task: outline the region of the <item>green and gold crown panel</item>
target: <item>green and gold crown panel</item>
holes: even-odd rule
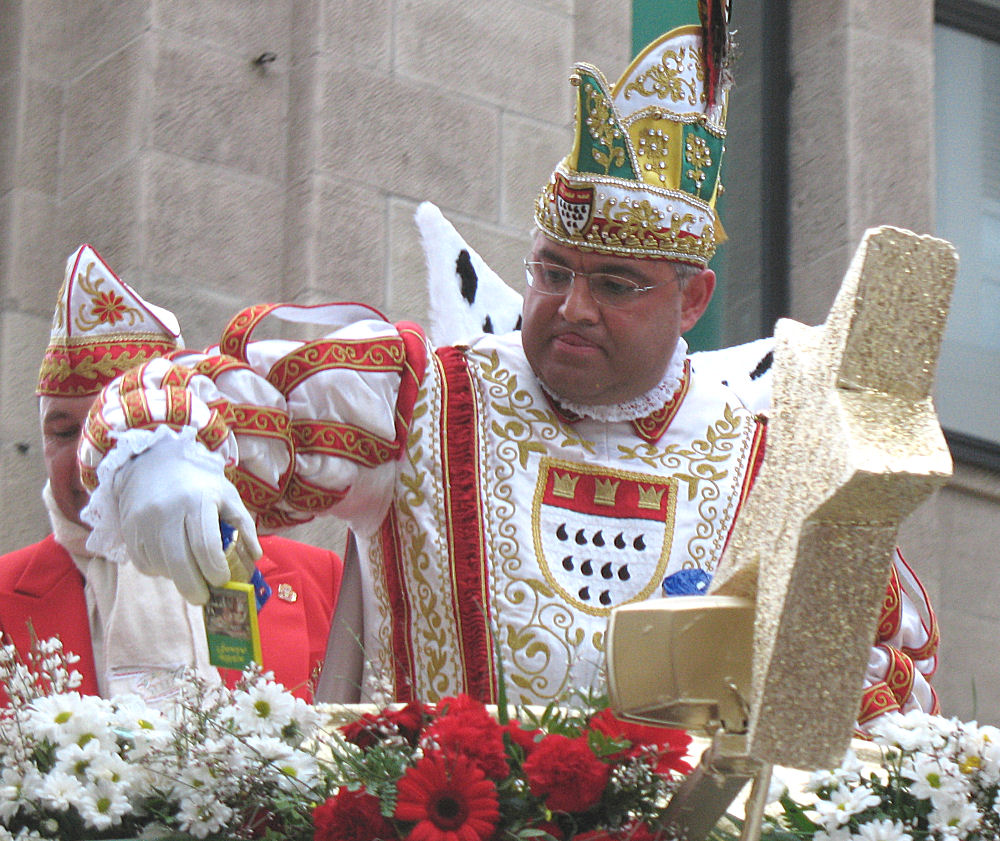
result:
[[[578,90],[573,150],[556,168],[536,204],[536,223],[548,237],[577,247],[616,255],[672,259],[705,266],[722,237],[715,210],[724,151],[728,82],[727,74],[710,103],[701,26],[691,25],[676,28],[643,49],[611,90],[598,68],[582,63],[576,65],[571,80]]]
[[[571,80],[578,90],[577,112],[577,128],[574,147],[571,157],[572,165],[578,172],[587,172],[619,178],[633,180],[637,177],[633,159],[633,152],[626,138],[626,132],[615,114],[608,86],[598,68],[579,63]],[[580,120],[581,113],[585,118]]]

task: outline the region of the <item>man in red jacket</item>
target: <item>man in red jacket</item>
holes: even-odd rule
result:
[[[84,245],[70,256],[38,382],[39,404],[47,482],[42,493],[54,531],[40,542],[0,557],[0,633],[24,654],[33,638],[60,637],[66,650],[80,656],[81,692],[106,696],[134,691],[154,703],[170,696],[179,670],[190,667],[211,676],[202,610],[185,603],[170,580],[142,575],[131,564],[111,563],[85,549],[89,531],[79,516],[89,497],[81,483],[76,458],[77,445],[95,395],[117,375],[142,362],[184,347],[175,316],[146,302],[112,272],[92,247]],[[323,660],[342,577],[342,561],[335,553],[282,538],[263,538],[264,555],[256,565],[273,593],[259,613],[263,667],[301,698],[311,699],[313,681]],[[222,669],[223,678],[232,685],[239,673]]]

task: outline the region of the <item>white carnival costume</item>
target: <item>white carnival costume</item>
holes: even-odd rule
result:
[[[358,538],[363,570],[367,700],[419,698],[430,701],[459,691],[495,701],[500,657],[511,701],[544,704],[574,689],[600,688],[606,618],[612,606],[669,593],[703,591],[711,576],[760,460],[764,424],[718,379],[693,372],[681,346],[658,387],[629,407],[562,407],[544,392],[525,358],[518,334],[486,335],[434,351],[415,324],[392,325],[367,306],[344,304],[315,307],[260,305],[236,315],[212,355],[181,353],[136,369],[106,390],[81,450],[85,479],[95,492],[89,511],[101,549],[112,553],[123,541],[118,514],[138,494],[135,463],[154,463],[161,481],[183,483],[184,464],[197,463],[206,475],[224,470],[263,529],[301,522],[327,510],[349,522]],[[726,80],[718,65],[706,73],[701,31],[695,26],[676,29],[643,51],[612,91],[596,67],[578,64],[574,78],[579,94],[574,151],[560,163],[536,204],[536,224],[547,237],[573,246],[618,255],[706,264],[719,238],[715,207],[724,135]],[[869,682],[902,691],[879,709],[934,705],[930,687],[914,696],[918,659],[932,670],[936,639],[929,608],[921,615],[896,588],[893,648],[909,665],[903,686],[889,665]],[[250,341],[255,327],[267,316],[329,325],[331,333],[315,342]],[[147,535],[170,551],[170,533]],[[455,264],[460,272],[481,262],[475,258]]]

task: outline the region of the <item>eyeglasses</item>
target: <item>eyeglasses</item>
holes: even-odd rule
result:
[[[641,285],[633,280],[616,274],[599,272],[595,273],[586,273],[573,270],[565,266],[543,262],[525,260],[526,280],[529,287],[542,294],[556,296],[566,296],[570,291],[575,277],[586,279],[590,294],[599,305],[614,308],[624,308],[640,298],[642,294],[656,288],[659,284]]]

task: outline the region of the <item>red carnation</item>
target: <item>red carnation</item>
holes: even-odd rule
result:
[[[362,788],[355,791],[343,789],[313,810],[314,841],[388,841],[397,837],[394,827],[381,815],[379,800]]]
[[[417,822],[408,836],[409,841],[484,841],[492,835],[499,818],[498,798],[495,786],[475,763],[463,756],[446,757],[435,753],[425,755],[416,765],[408,769],[397,785],[397,801],[394,817],[399,820]]]
[[[507,777],[509,770],[503,738],[503,729],[487,711],[483,704],[464,695],[448,698],[439,703],[440,716],[427,727],[424,734],[425,743],[430,744],[450,756],[463,755],[475,762],[489,779],[498,780]]]
[[[399,710],[388,709],[375,713],[365,713],[355,721],[342,726],[341,731],[347,741],[366,749],[385,738],[386,734],[397,733],[412,745],[416,745],[424,724],[426,707],[418,702],[411,702]]]
[[[609,766],[596,757],[589,747],[585,736],[572,739],[559,734],[550,734],[543,739],[525,761],[522,767],[533,795],[545,799],[546,804],[552,811],[582,812],[597,804],[607,784],[610,771]]]
[[[540,831],[545,833],[558,841],[562,841],[565,837],[562,829],[555,822],[549,821],[541,821],[529,824],[527,828]],[[544,836],[537,836],[540,841],[545,841]],[[574,840],[582,836],[577,835],[573,836]]]
[[[539,742],[538,738],[543,732],[539,729],[526,730],[517,721],[511,720],[503,728],[503,732],[509,735],[513,743],[519,746],[523,752],[525,758],[529,756],[535,748]]]
[[[601,829],[582,833],[575,835],[573,841],[653,841],[663,836],[653,832],[647,824],[642,822],[634,822],[613,831]]]
[[[691,771],[691,766],[685,759],[692,739],[686,731],[677,729],[638,724],[624,721],[616,717],[610,709],[605,709],[591,717],[589,724],[590,729],[599,732],[616,741],[629,741],[630,747],[615,755],[616,758],[637,756],[647,746],[655,747],[658,754],[657,773],[665,774],[672,770],[687,774]]]

